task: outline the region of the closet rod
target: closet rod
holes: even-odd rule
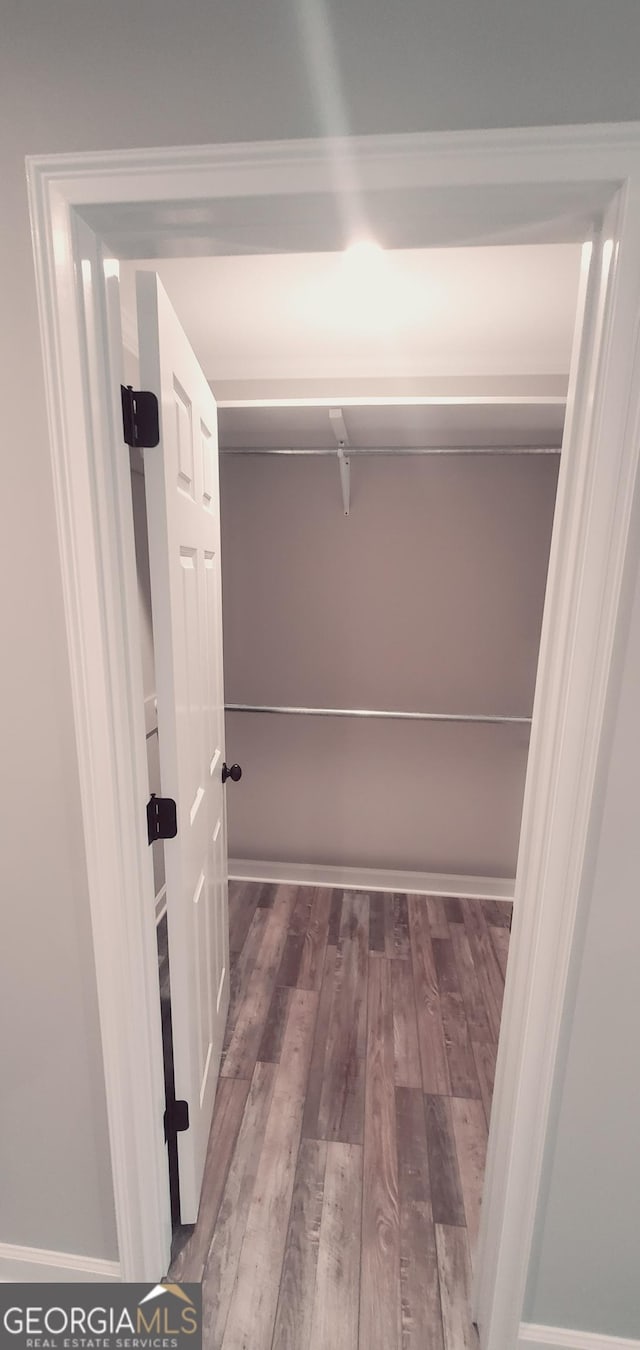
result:
[[[472,714],[473,715],[381,710],[325,708],[237,704],[229,703],[225,705],[226,712],[241,712],[329,717],[341,717],[460,723],[531,725],[531,718],[525,717]]]
[[[349,446],[348,451],[349,457],[369,455],[376,456],[414,455],[418,456],[445,455],[457,456],[464,455],[474,456],[485,455],[507,456],[542,455],[559,455],[562,447],[527,446],[515,447],[356,447]],[[337,447],[302,448],[252,447],[221,447],[219,452],[224,455],[251,456],[257,455],[304,456],[325,456],[336,457]]]

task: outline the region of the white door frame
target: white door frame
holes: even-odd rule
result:
[[[462,208],[470,239],[492,193],[505,207],[504,241],[515,219],[539,228],[542,214],[591,219],[594,258],[604,254],[610,278],[603,292],[583,262],[581,357],[571,383],[537,681],[516,888],[514,927],[490,1134],[476,1303],[483,1347],[513,1350],[518,1337],[565,1008],[570,997],[569,966],[576,923],[588,901],[593,861],[588,847],[598,810],[599,769],[610,741],[606,691],[623,624],[623,572],[631,538],[640,426],[640,125],[614,126],[354,138],[345,141],[268,143],[36,157],[27,164],[75,718],[122,1278],[155,1280],[165,1268],[168,1239],[164,1148],[158,1102],[161,1074],[152,876],[146,840],[141,680],[137,666],[132,524],[127,453],[121,449],[115,369],[110,377],[106,314],[114,267],[100,242],[126,230],[126,213],[137,203],[150,230],[184,239],[196,203],[246,198],[249,218],[258,198],[279,199],[284,214],[290,194],[334,194],[337,159],[346,161],[361,190],[421,192],[440,214],[441,237],[459,240]]]

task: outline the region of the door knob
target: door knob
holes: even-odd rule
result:
[[[222,779],[223,785],[230,777],[234,782],[238,782],[242,776],[242,770],[240,765],[236,763],[228,767],[225,761],[222,767]]]

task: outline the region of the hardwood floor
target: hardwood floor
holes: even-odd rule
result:
[[[205,1350],[476,1350],[477,1337],[468,1312],[474,1246],[477,1238],[488,1125],[509,936],[510,904],[246,883],[230,883],[231,1000],[198,1224],[181,1232],[170,1273],[174,1280],[203,1280]]]

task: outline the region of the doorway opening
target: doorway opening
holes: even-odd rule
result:
[[[266,1136],[253,1177],[244,1158],[260,1099],[266,1112],[284,1051],[296,1033],[296,1016],[315,1011],[298,1132],[286,1172],[279,1221],[269,1224],[271,1326],[252,1329],[261,1341],[299,1315],[313,1341],[327,1301],[337,1308],[337,1288],[304,1292],[309,1307],[295,1309],[287,1275],[294,1246],[322,1273],[326,1254],[291,1202],[314,1174],[321,1231],[336,1166],[363,1220],[348,1300],[336,1313],[341,1325],[382,1327],[390,1345],[403,1307],[422,1336],[446,1336],[452,1324],[473,1345],[470,1298],[508,946],[531,718],[578,297],[581,247],[568,243],[390,252],[383,262],[387,308],[372,310],[361,285],[349,296],[349,255],[281,255],[129,261],[120,266],[127,381],[139,388],[135,343],[135,275],[140,270],[158,273],[218,401],[227,745],[245,773],[227,800],[231,861],[231,1004],[198,1225],[179,1226],[177,1153],[170,1140],[175,1277],[202,1279],[206,1314],[215,1346],[252,1304],[247,1261],[262,1196],[282,1162]],[[367,1218],[362,1151],[373,1176],[384,1170],[366,1100],[377,1043],[367,1039],[368,989],[380,979],[383,1014],[390,1019],[392,1192],[411,1171],[423,1172],[421,1195],[401,1198],[381,1283]],[[408,1252],[414,1203],[432,1208]],[[233,1133],[228,1120],[230,1093],[241,1099]],[[149,790],[162,790],[152,752]],[[166,1067],[168,998],[162,1012]],[[227,1126],[227,1151],[220,1157],[222,1120]],[[167,1092],[175,1096],[171,1058]]]

